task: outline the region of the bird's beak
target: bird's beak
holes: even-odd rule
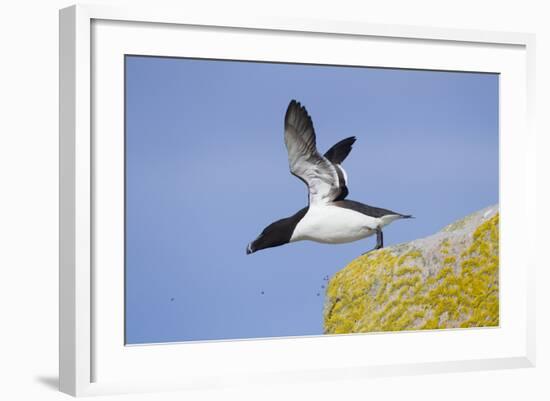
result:
[[[247,245],[246,252],[247,256],[249,254],[254,253],[254,251],[252,247],[252,243],[250,243]]]

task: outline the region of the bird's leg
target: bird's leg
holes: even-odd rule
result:
[[[377,228],[376,230],[377,238],[376,246],[372,249],[371,250],[364,253],[362,254],[364,255],[373,251],[383,248],[383,233],[381,228]]]
[[[383,247],[383,233],[381,228],[377,228],[376,232],[377,234],[377,241],[375,249],[379,249]]]

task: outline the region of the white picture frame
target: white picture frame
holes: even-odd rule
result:
[[[216,15],[187,15],[184,10],[164,10],[152,8],[113,8],[106,6],[79,5],[60,10],[60,390],[76,396],[124,392],[206,388],[248,383],[271,383],[403,374],[535,366],[534,271],[537,262],[531,249],[535,211],[535,135],[532,125],[534,74],[534,36],[530,34],[367,24],[360,22],[299,20],[288,18],[260,18],[239,20]],[[120,174],[98,179],[108,167],[120,172],[120,145],[117,141],[123,107],[120,101],[120,56],[125,53],[287,61],[296,61],[292,48],[280,51],[286,37],[333,49],[328,57],[335,57],[338,63],[389,67],[498,72],[503,76],[501,107],[501,262],[516,269],[502,269],[501,326],[496,329],[447,330],[442,334],[426,331],[412,333],[306,337],[280,339],[125,347],[120,334],[123,290],[117,269],[101,272],[101,267],[120,260],[120,227],[104,231],[105,221],[118,222],[117,190],[121,185]],[[162,38],[193,34],[200,47],[190,48]],[[398,356],[377,355],[374,349],[390,345],[401,352]],[[113,190],[115,208],[104,207],[100,193]],[[368,47],[370,60],[365,62],[363,53],[352,54],[346,44]],[[413,350],[430,343],[435,349],[432,356],[422,358]],[[346,359],[338,356],[346,350],[369,349],[369,343],[374,343],[367,359],[359,352],[350,352]],[[335,62],[311,51],[308,62]],[[94,138],[99,126],[101,132],[116,132],[107,140]],[[456,345],[453,352],[434,354],[450,344]],[[263,47],[255,46],[254,35],[262,35]],[[227,38],[222,49],[216,47],[223,35]],[[101,241],[114,245],[110,250],[103,247]],[[288,359],[289,355],[302,355],[298,360]],[[384,49],[399,46],[395,53]],[[340,46],[329,43],[337,37]],[[322,347],[322,359],[315,356]],[[112,91],[106,94],[101,85]],[[256,364],[253,370],[246,365]]]

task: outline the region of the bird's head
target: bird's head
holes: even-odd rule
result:
[[[293,227],[288,219],[281,219],[267,226],[256,239],[248,244],[245,253],[250,254],[258,251],[264,249],[283,245],[289,242],[292,235]]]
[[[279,246],[291,242],[292,236],[295,228],[298,223],[304,216],[307,212],[309,207],[305,207],[292,216],[278,220],[266,227],[256,239],[248,244],[246,249],[246,253],[249,254],[256,252],[263,249]]]

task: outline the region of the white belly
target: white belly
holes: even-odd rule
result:
[[[291,241],[308,240],[325,243],[343,243],[350,242],[365,238],[375,233],[377,227],[383,226],[380,219],[367,216],[352,210],[328,205],[310,207],[306,214],[297,225],[290,240]]]

